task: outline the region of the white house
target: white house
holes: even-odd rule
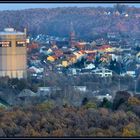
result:
[[[74,86],[74,89],[78,91],[85,92],[87,91],[87,87],[85,86]]]
[[[32,70],[36,72],[34,73],[41,73],[45,70],[42,68],[37,68],[34,66],[30,67],[29,70]]]
[[[134,71],[127,71],[126,74],[132,77],[136,77],[136,72]]]
[[[112,98],[112,96],[108,94],[104,95],[98,95],[95,97],[99,100],[103,101],[104,97],[105,98],[109,100],[113,99]]]
[[[112,75],[112,71],[104,68],[102,69],[97,69],[92,71],[93,73],[100,76],[101,77],[111,77]]]
[[[95,65],[91,63],[89,64],[84,68],[87,69],[94,69],[95,67]]]

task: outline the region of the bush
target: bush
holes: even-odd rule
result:
[[[112,102],[111,102],[106,98],[104,98],[102,104],[101,102],[101,107],[108,108],[112,109]]]
[[[87,109],[91,108],[95,108],[96,110],[97,106],[96,103],[90,101],[86,103],[84,107]]]
[[[138,98],[134,97],[130,97],[128,100],[128,104],[131,105],[140,105],[140,100]]]
[[[44,102],[38,105],[37,108],[41,111],[45,111],[53,108],[54,107],[54,103],[51,101],[48,101]]]

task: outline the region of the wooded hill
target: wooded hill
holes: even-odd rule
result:
[[[72,7],[56,8],[46,9],[48,8],[40,9],[29,9],[25,10],[9,11],[11,10],[4,11],[0,11],[0,30],[3,30],[3,28],[8,27],[13,27],[17,30],[21,30],[22,31],[24,27],[27,27],[29,35],[36,35],[41,33],[51,35],[63,37],[64,36],[68,36],[70,31],[70,22],[72,21],[73,23],[77,38],[92,39],[93,39],[100,36],[105,34],[108,32],[129,32],[129,35],[134,35],[139,34],[140,28],[140,22],[139,18],[140,8],[130,7],[124,6],[120,7],[115,6],[117,7],[108,8],[98,7],[82,8]],[[118,15],[118,11],[119,13],[121,15]],[[128,14],[128,16],[124,15]]]

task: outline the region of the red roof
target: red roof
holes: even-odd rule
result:
[[[31,44],[30,44],[26,47],[33,49],[38,48],[39,47],[37,43],[33,43]]]
[[[102,49],[112,48],[112,46],[108,45],[104,45],[99,48]]]
[[[90,55],[86,57],[88,61],[92,61],[94,58],[95,60],[95,56]]]
[[[59,50],[54,50],[55,55],[58,57],[62,56],[63,55],[63,51]]]
[[[84,54],[86,52],[84,50],[80,50],[80,52]]]

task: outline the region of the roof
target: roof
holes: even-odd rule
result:
[[[102,49],[112,48],[112,46],[108,45],[104,45],[99,48]]]
[[[26,34],[22,32],[18,32],[14,31],[12,32],[0,32],[0,35],[24,35]]]
[[[18,96],[19,97],[25,97],[36,96],[36,93],[35,93],[28,89],[23,89],[25,90],[22,90]]]

